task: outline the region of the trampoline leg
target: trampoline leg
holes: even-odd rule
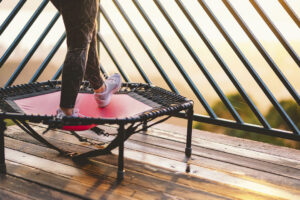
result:
[[[148,129],[147,125],[147,121],[145,120],[143,123],[143,128],[142,128],[145,133]]]
[[[120,135],[119,142],[119,146],[118,150],[119,148],[118,163],[118,168],[117,177],[118,181],[119,181],[123,180],[124,176],[124,143],[125,135],[124,124],[120,124],[120,126],[118,131],[119,137]]]
[[[5,150],[4,141],[4,132],[6,129],[6,124],[3,119],[0,119],[0,174],[6,174],[6,168],[5,159],[5,155],[4,148]]]
[[[193,113],[193,108],[189,108],[191,109],[188,109],[187,114],[188,121],[187,128],[187,135],[186,142],[185,155],[188,157],[190,157],[192,152],[191,141],[192,143],[192,129],[193,115],[194,111]]]

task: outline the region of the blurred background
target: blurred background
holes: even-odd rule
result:
[[[208,16],[197,0],[181,0],[182,4],[186,7],[198,25],[258,108],[273,128],[290,130],[275,110],[271,103]],[[256,71],[276,98],[300,129],[300,107],[293,98],[272,70],[266,61],[225,6],[222,0],[207,0],[206,3]],[[260,125],[258,121],[212,54],[182,12],[174,0],[162,0],[161,4],[183,34],[193,50],[212,76],[216,82],[245,122]],[[213,88],[201,71],[162,14],[155,4],[153,0],[140,0],[139,2],[165,41],[200,92],[215,112],[218,117],[230,120],[234,120],[230,113],[226,108]],[[300,68],[262,19],[248,0],[230,0],[231,5],[236,9],[241,17],[287,79],[299,94],[300,88]],[[129,18],[133,20],[136,28],[157,60],[171,79],[179,93],[195,101],[195,112],[202,115],[207,115],[205,110],[190,88],[161,44],[157,39],[134,5],[131,0],[123,0],[118,2],[126,12]],[[101,4],[131,51],[137,62],[145,72],[153,84],[169,90],[170,89],[114,4],[112,0],[101,0]],[[2,88],[22,61],[57,11],[50,2],[34,23],[8,59],[0,69],[0,84]],[[284,9],[278,0],[257,0],[256,2],[260,5],[297,55],[300,55],[300,29]],[[64,32],[64,27],[61,17],[57,22],[39,47],[13,84],[27,83],[31,78],[33,74],[43,62],[53,47]],[[106,19],[100,14],[100,35],[108,44],[114,56],[122,67],[131,82],[145,82],[128,55],[113,32]],[[0,57],[3,56],[42,1],[36,0],[34,1],[27,1],[11,23],[0,36]],[[205,130],[241,137],[263,141],[295,148],[300,148],[299,142],[276,138],[245,131],[231,129],[199,122],[195,122],[193,127]],[[66,46],[64,42],[37,81],[43,81],[51,79],[63,63],[66,50]],[[116,72],[117,68],[104,46],[100,43],[100,56],[101,64],[108,74]],[[2,24],[19,0],[3,0],[0,4],[0,24]],[[291,7],[296,15],[300,16],[300,0],[286,0],[285,2]],[[168,122],[185,125],[185,120],[173,119]]]

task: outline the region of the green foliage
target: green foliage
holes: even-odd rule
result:
[[[241,96],[237,93],[238,94],[231,94],[227,96],[228,99],[231,103],[235,109],[241,117],[245,122],[255,124],[259,124],[259,122],[253,113],[248,105]],[[212,107],[218,117],[228,119],[232,119],[233,121],[233,118],[231,114],[226,107],[221,101],[217,101]]]
[[[213,125],[197,122],[199,123],[195,123],[194,128],[205,130],[218,133],[222,133],[227,135],[259,141],[273,144],[282,146],[286,146],[294,148],[300,149],[300,145],[299,142],[274,137],[257,133],[234,129]],[[232,94],[227,97],[241,117],[246,123],[256,124],[260,125],[258,120],[247,104],[239,94]],[[292,100],[284,100],[279,102],[283,108],[299,128],[300,126],[300,107]],[[265,119],[270,123],[271,127],[280,129],[289,130],[287,125],[274,108],[275,107],[271,107],[267,112]],[[212,107],[218,117],[226,119],[234,119],[230,113],[224,104],[220,101],[217,101]]]
[[[300,129],[300,106],[296,105],[298,104],[291,100],[283,100],[279,102],[281,103],[280,104],[283,108],[288,114],[290,118],[294,121],[296,126]],[[289,129],[287,124],[284,121],[277,111],[276,111],[274,107],[271,107],[268,112],[266,116],[266,118],[272,127],[275,128],[283,129],[287,130]]]
[[[7,119],[3,121],[7,122],[6,123],[6,127],[7,126],[15,125],[15,124],[12,120]]]

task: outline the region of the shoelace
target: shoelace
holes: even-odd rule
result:
[[[117,82],[117,80],[113,78],[109,79],[107,79],[106,82],[112,84],[116,84]]]
[[[114,76],[109,77],[106,81],[107,82],[116,84],[114,83],[118,83],[119,80],[117,79],[120,77],[116,76],[112,75]]]

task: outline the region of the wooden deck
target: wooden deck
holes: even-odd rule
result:
[[[0,175],[0,199],[85,199],[141,199],[145,200],[158,199],[241,199],[289,199],[300,200],[300,151],[211,133],[193,130],[193,150],[192,159],[187,161],[184,155],[185,128],[163,124],[151,129],[146,133],[134,134],[125,144],[125,179],[120,183],[116,182],[117,149],[111,155],[95,157],[80,165],[50,149],[40,144],[17,127],[12,126],[7,129],[5,140],[6,152],[7,175]],[[65,131],[50,131],[46,135],[52,142],[68,150],[83,152],[93,147],[80,142]],[[88,131],[81,133],[95,140],[105,141],[112,138],[95,136]],[[101,127],[112,131],[115,127]],[[41,129],[41,126],[35,126],[35,129]]]

